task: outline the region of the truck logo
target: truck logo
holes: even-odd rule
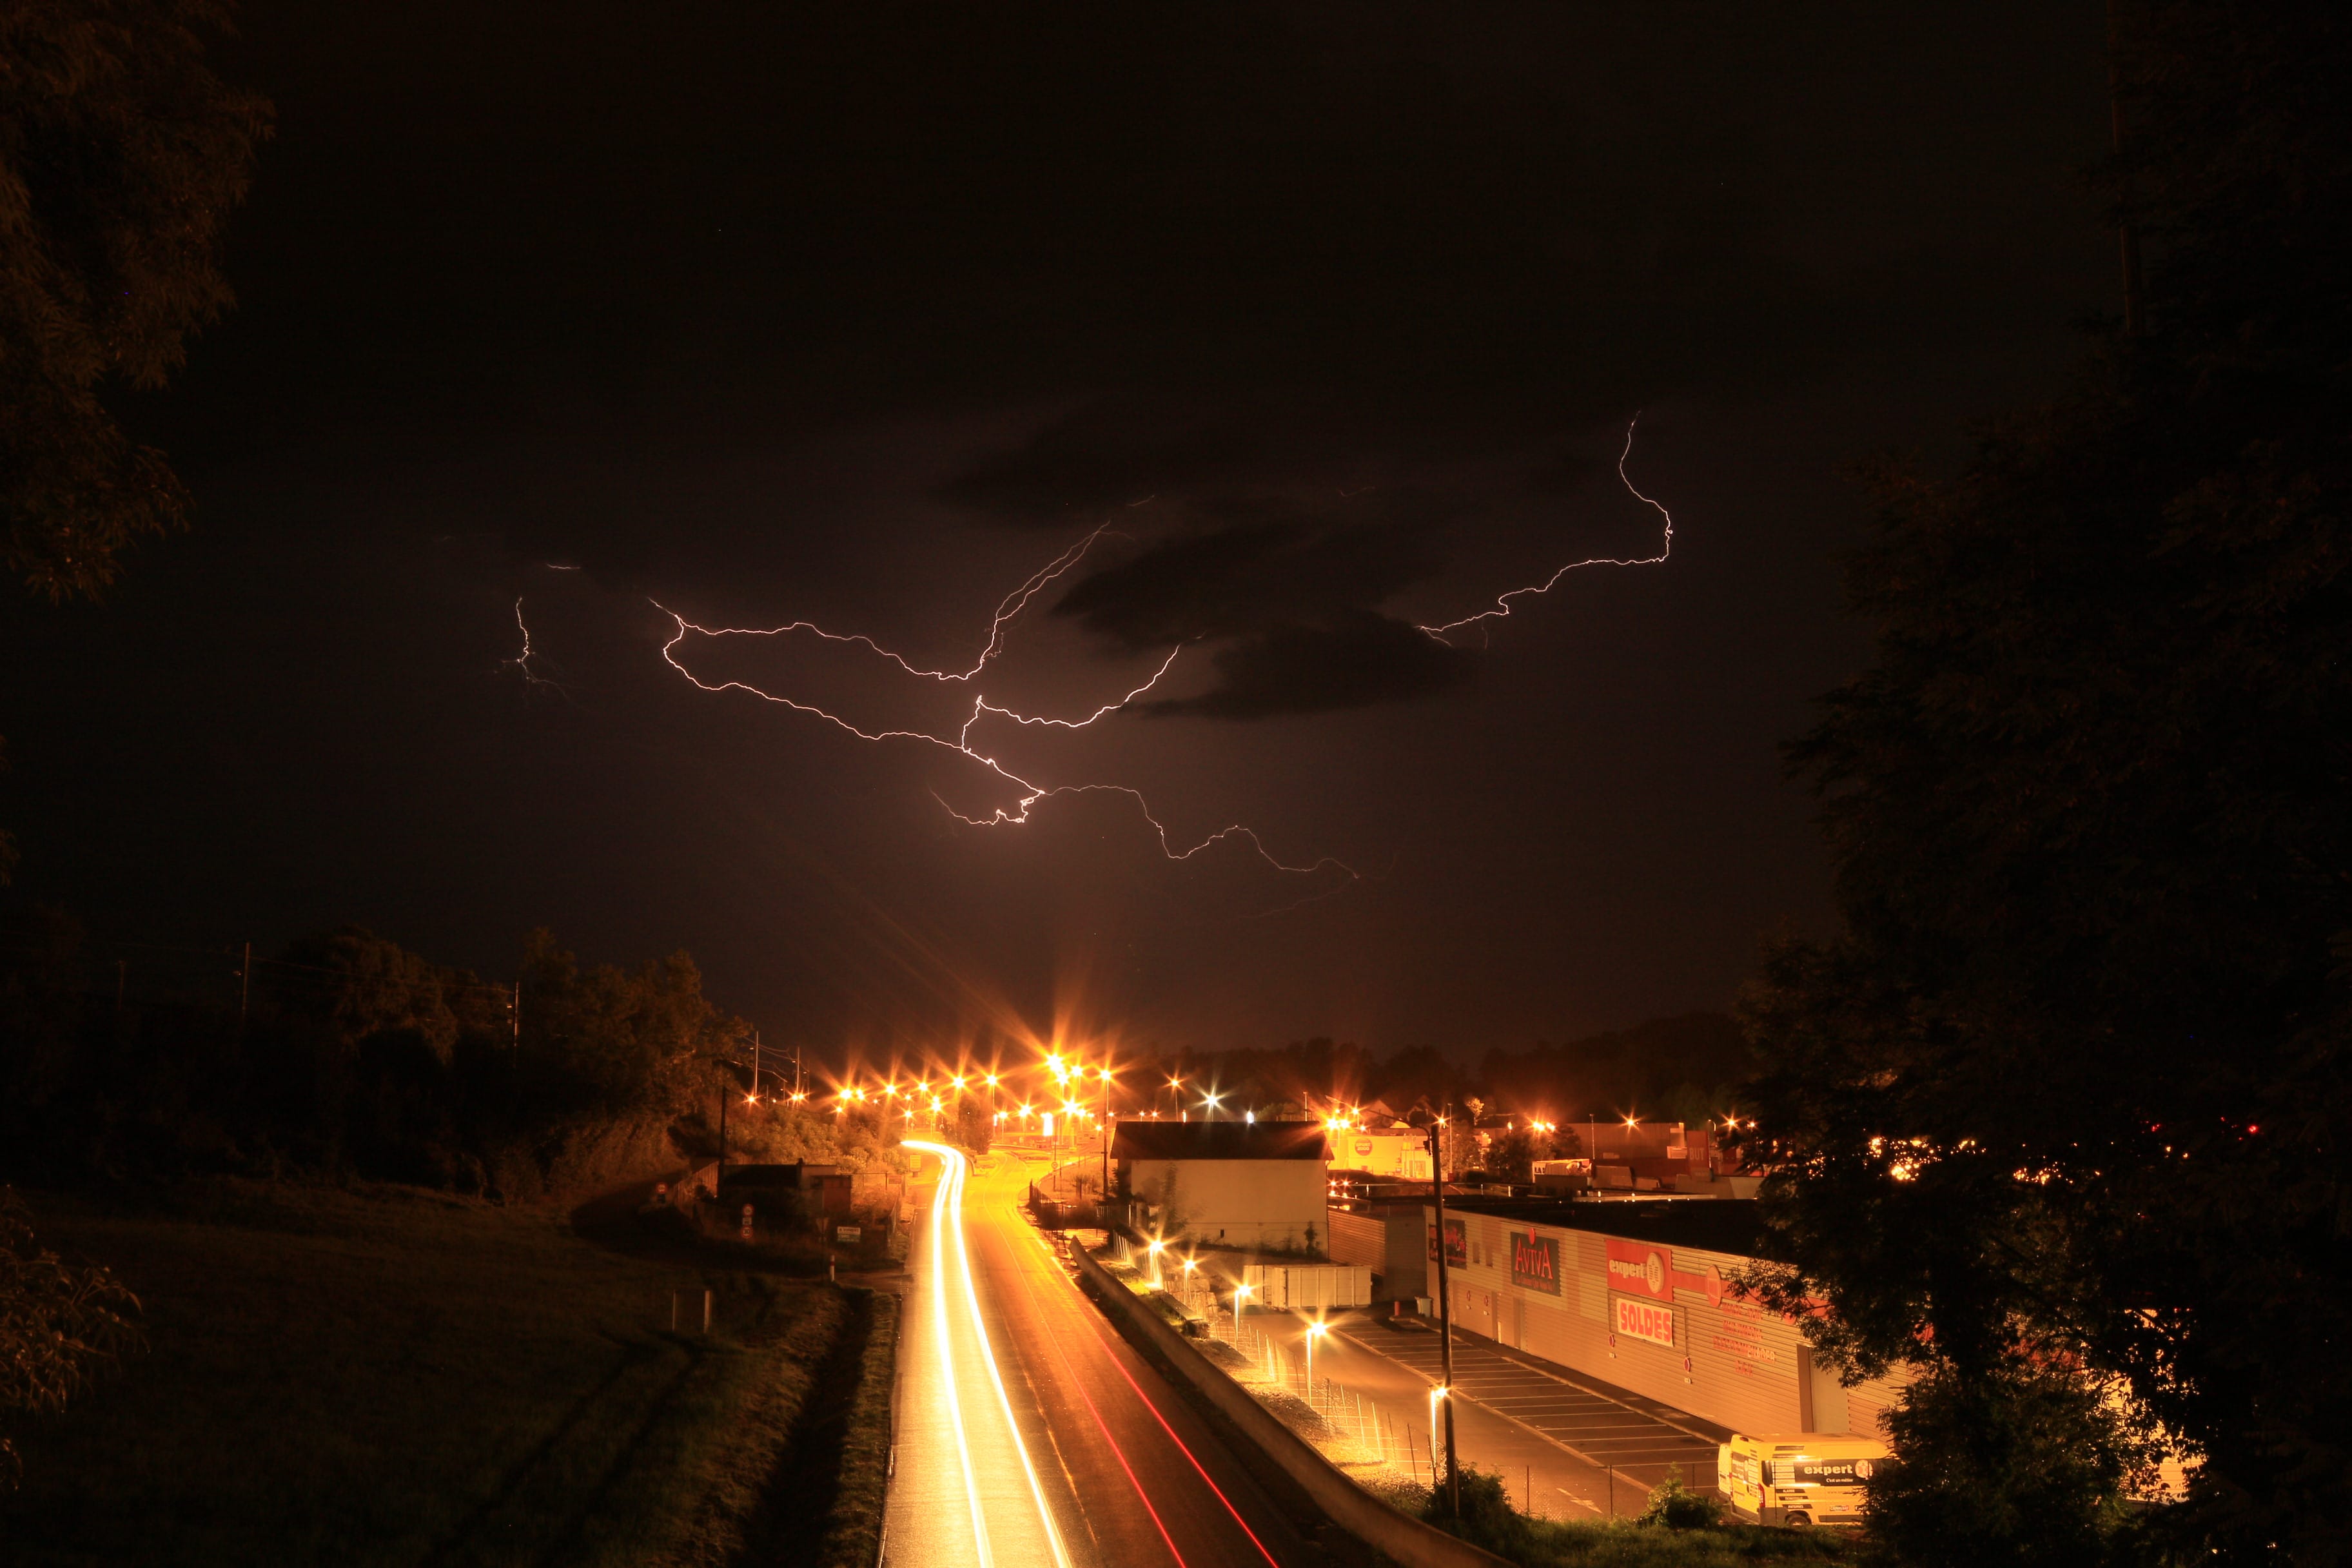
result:
[[[1701,1272],[1693,1274],[1674,1268],[1669,1252],[1647,1243],[1612,1237],[1606,1241],[1606,1267],[1611,1287],[1646,1295],[1659,1300],[1672,1302],[1676,1288],[1702,1293],[1711,1305],[1719,1304],[1727,1290],[1719,1270],[1711,1263]]]

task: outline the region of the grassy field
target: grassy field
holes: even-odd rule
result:
[[[109,1265],[144,1300],[152,1349],[95,1395],[23,1431],[24,1489],[0,1500],[0,1545],[9,1564],[725,1564],[741,1561],[849,1564],[878,1522],[879,1489],[865,1449],[886,1450],[891,1320],[889,1299],[758,1275],[713,1273],[605,1251],[576,1237],[559,1214],[498,1208],[399,1188],[331,1192],[223,1183],[137,1206],[28,1193],[46,1243]],[[704,1287],[717,1290],[714,1333],[699,1333]],[[671,1291],[686,1292],[679,1332],[668,1329]]]

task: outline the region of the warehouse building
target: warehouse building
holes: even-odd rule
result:
[[[1111,1147],[1116,1196],[1134,1205],[1134,1226],[1150,1234],[1255,1250],[1272,1249],[1326,1256],[1329,1236],[1326,1210],[1326,1135],[1320,1124],[1294,1122],[1180,1122],[1130,1121],[1118,1122]]]
[[[1878,1379],[1848,1389],[1816,1358],[1799,1322],[1740,1297],[1732,1281],[1754,1261],[1759,1227],[1753,1202],[1727,1199],[1601,1203],[1472,1197],[1447,1206],[1444,1237],[1454,1325],[1739,1432],[1877,1434],[1900,1385]],[[1389,1276],[1434,1286],[1438,1237],[1434,1208],[1419,1205],[1419,1224],[1408,1229],[1383,1216]],[[1402,1294],[1384,1279],[1382,1295]]]

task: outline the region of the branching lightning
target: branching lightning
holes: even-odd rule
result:
[[[1022,729],[1082,730],[1130,707],[1158,686],[1178,661],[1185,645],[1175,646],[1143,683],[1079,718],[1028,714],[990,700],[977,687],[961,725],[950,734],[913,729],[868,730],[823,706],[739,679],[707,680],[691,670],[680,654],[690,639],[811,637],[825,643],[860,647],[914,679],[971,686],[1003,652],[1010,627],[1046,587],[1076,567],[1112,528],[1107,521],[1087,533],[1026,578],[998,603],[980,654],[967,669],[927,668],[865,635],[837,633],[806,619],[772,627],[706,626],[654,600],[676,628],[662,648],[664,660],[689,683],[707,693],[741,692],[824,721],[863,742],[905,742],[950,752],[970,761],[1016,793],[1015,803],[976,817],[957,810],[933,793],[942,808],[960,821],[975,827],[1024,826],[1039,803],[1066,795],[1116,794],[1132,800],[1169,860],[1184,862],[1227,840],[1245,844],[1265,865],[1283,874],[1304,877],[1332,871],[1343,874],[1335,887],[1283,907],[1292,909],[1367,879],[1365,874],[1331,856],[1296,865],[1274,856],[1253,828],[1236,822],[1181,848],[1138,788],[1115,783],[1045,784],[1018,774],[973,736],[987,721],[1002,720]],[[1445,623],[1415,627],[1441,643],[1464,627],[1508,617],[1517,600],[1546,595],[1570,573],[1590,566],[1661,564],[1671,552],[1674,524],[1669,510],[1634,487],[1625,468],[1639,417],[1629,424],[1617,465],[1620,480],[1636,499],[1658,511],[1665,528],[1658,553],[1638,558],[1593,557],[1562,565],[1543,582],[1498,595],[1493,608]],[[513,662],[535,683],[557,685],[534,675],[528,666],[532,656],[527,626],[522,657]]]
[[[1079,730],[1127,707],[1154,689],[1176,661],[1182,645],[1172,649],[1147,681],[1080,719],[1064,719],[1026,714],[992,702],[978,691],[960,729],[952,737],[918,730],[867,731],[827,709],[738,680],[711,683],[694,674],[678,657],[678,647],[688,637],[773,636],[803,629],[828,641],[861,644],[918,678],[961,682],[975,679],[1002,647],[1005,626],[1041,588],[1070,568],[1104,530],[1099,528],[1033,576],[999,605],[985,651],[971,670],[956,673],[924,670],[865,637],[834,634],[805,621],[773,629],[710,628],[698,625],[655,601],[677,628],[662,650],[667,662],[689,682],[706,692],[740,691],[826,721],[862,741],[909,741],[957,752],[1018,792],[1016,803],[982,816],[969,816],[940,801],[942,809],[971,826],[1026,826],[1037,803],[1056,796],[1101,793],[1122,795],[1134,801],[1169,860],[1186,861],[1220,842],[1244,842],[1274,870],[1302,876],[1337,869],[1353,881],[1361,876],[1337,858],[1324,857],[1305,864],[1288,864],[1271,853],[1253,828],[1234,823],[1181,850],[1139,790],[1117,784],[1044,784],[1014,773],[1000,758],[980,749],[971,739],[972,728],[992,715],[1023,726]]]
[[[1628,492],[1657,511],[1664,523],[1661,549],[1654,556],[1636,558],[1593,557],[1559,566],[1544,583],[1509,591],[1497,596],[1493,608],[1444,624],[1424,624],[1416,627],[1436,640],[1451,644],[1448,635],[1464,627],[1510,616],[1514,599],[1548,595],[1570,573],[1595,565],[1627,566],[1664,564],[1670,556],[1675,525],[1669,510],[1634,487],[1624,467],[1631,453],[1639,415],[1628,426],[1625,441],[1617,463],[1617,473]]]
[[[520,648],[517,657],[500,661],[502,667],[512,668],[521,675],[527,688],[546,688],[562,696],[568,701],[572,700],[570,688],[561,680],[539,674],[532,667],[532,659],[546,658],[535,651],[531,632],[523,616],[523,599],[518,595],[514,605],[514,617],[521,640]]]

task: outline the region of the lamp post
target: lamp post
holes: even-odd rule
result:
[[[1107,1221],[1110,1190],[1108,1163],[1111,1131],[1108,1096],[1112,1075],[1107,1063],[1096,1069],[1100,1085],[1101,1113],[1098,1131],[1101,1142],[1101,1179],[1099,1199]]]
[[[1441,1321],[1441,1353],[1443,1383],[1433,1397],[1433,1453],[1435,1440],[1436,1400],[1452,1384],[1450,1289],[1445,1226],[1442,1139],[1447,1118],[1442,1115],[1432,1121],[1429,1132],[1433,1159],[1433,1192],[1437,1229],[1438,1300]],[[1460,1511],[1459,1473],[1454,1459],[1453,1411],[1449,1399],[1445,1405],[1445,1425],[1449,1510],[1458,1519]]]
[[[1314,1385],[1314,1360],[1317,1344],[1328,1331],[1328,1322],[1319,1319],[1309,1321],[1306,1326],[1306,1352],[1307,1390],[1311,1405]]]
[[[1435,1457],[1438,1447],[1438,1426],[1437,1413],[1441,1402],[1445,1405],[1447,1437],[1445,1445],[1448,1479],[1454,1480],[1451,1407],[1448,1385],[1441,1384],[1430,1389],[1430,1440],[1433,1460],[1433,1489],[1436,1480]],[[1454,1486],[1454,1505],[1458,1514],[1458,1481]]]

